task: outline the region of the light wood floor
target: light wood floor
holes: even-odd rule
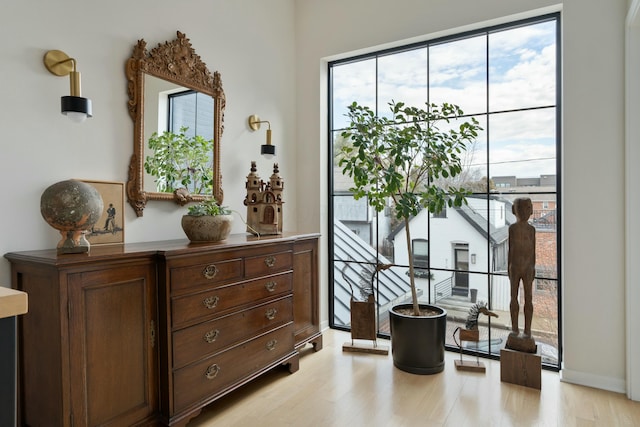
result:
[[[275,369],[243,388],[213,403],[189,423],[189,427],[219,426],[232,427],[264,427],[277,426],[314,427],[465,426],[640,426],[640,402],[629,401],[625,395],[560,382],[558,373],[542,371],[542,391],[501,382],[499,361],[482,360],[487,367],[486,374],[457,371],[453,361],[460,356],[447,351],[445,371],[439,374],[422,376],[405,373],[394,367],[390,356],[342,352],[342,344],[350,341],[350,334],[327,329],[324,333],[324,348],[315,354],[310,345],[303,350],[298,373],[290,374],[284,369]],[[389,341],[380,340],[379,344],[389,346]]]

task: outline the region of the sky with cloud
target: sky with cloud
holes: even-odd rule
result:
[[[332,68],[333,128],[339,129],[347,125],[347,106],[355,101],[375,109],[377,96],[377,114],[389,115],[388,104],[391,100],[402,101],[409,105],[423,106],[427,100],[436,103],[447,102],[459,105],[466,114],[474,115],[485,130],[479,138],[473,151],[471,163],[481,169],[481,176],[487,176],[486,160],[489,155],[489,176],[515,175],[520,178],[538,177],[544,174],[556,174],[556,21],[547,21],[468,37],[348,63],[337,64]]]

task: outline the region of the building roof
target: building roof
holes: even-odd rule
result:
[[[505,215],[506,227],[496,228],[493,224],[489,223],[489,231],[490,239],[492,244],[498,244],[508,239],[508,225],[512,224],[517,221],[512,212],[512,201],[494,196],[490,196],[492,200],[496,200],[505,203]],[[446,208],[459,213],[467,222],[483,236],[486,236],[487,219],[468,205],[464,204],[460,207],[452,208]],[[389,234],[389,239],[393,239],[398,233],[404,229],[404,222],[400,222]],[[475,196],[470,196],[466,198],[472,198]],[[480,197],[484,200],[486,197]]]
[[[380,255],[367,243],[361,239],[340,221],[335,219],[334,224],[334,281],[334,317],[336,321],[345,325],[350,324],[350,308],[348,304],[352,295],[351,291],[353,287],[354,297],[359,300],[364,300],[358,289],[369,285],[376,262],[391,263],[387,259]],[[393,268],[378,272],[378,293],[374,295],[380,307],[384,307],[406,296],[410,289],[409,279],[404,273],[404,268]]]

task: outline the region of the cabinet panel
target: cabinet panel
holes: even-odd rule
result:
[[[73,274],[69,276],[69,344],[74,367],[71,379],[72,413],[75,424],[91,426],[104,425],[125,425],[129,422],[134,422],[154,413],[156,407],[155,372],[155,328],[153,295],[155,279],[148,266],[140,265],[117,269]]]
[[[322,348],[322,338],[319,325],[319,307],[318,260],[318,238],[297,241],[294,246],[294,288],[293,289],[296,349],[308,343],[312,343],[316,352]]]
[[[69,374],[68,353],[63,349],[62,336],[66,336],[66,294],[59,292],[57,270],[41,266],[33,267],[22,265],[13,265],[13,287],[28,293],[29,303],[29,311],[18,319],[18,341],[19,355],[18,368],[19,399],[18,420],[19,424],[34,426],[62,426],[68,423],[70,402],[65,397],[68,393],[68,382]]]

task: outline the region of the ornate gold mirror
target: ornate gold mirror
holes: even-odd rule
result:
[[[224,195],[221,186],[220,159],[220,141],[223,130],[225,99],[219,72],[211,73],[194,50],[188,38],[178,30],[176,40],[166,42],[147,52],[145,40],[139,40],[126,64],[129,97],[128,106],[130,116],[134,122],[133,153],[130,161],[128,182],[126,188],[128,200],[138,216],[142,216],[148,200],[162,200],[173,201],[180,205],[200,201],[213,196],[221,204]],[[183,125],[180,117],[171,119],[171,99],[177,99],[178,95],[187,95],[194,100],[180,109],[194,126]],[[199,151],[195,154],[191,151],[195,145]],[[182,146],[188,146],[190,151],[182,150]],[[201,106],[192,108],[197,102]]]

